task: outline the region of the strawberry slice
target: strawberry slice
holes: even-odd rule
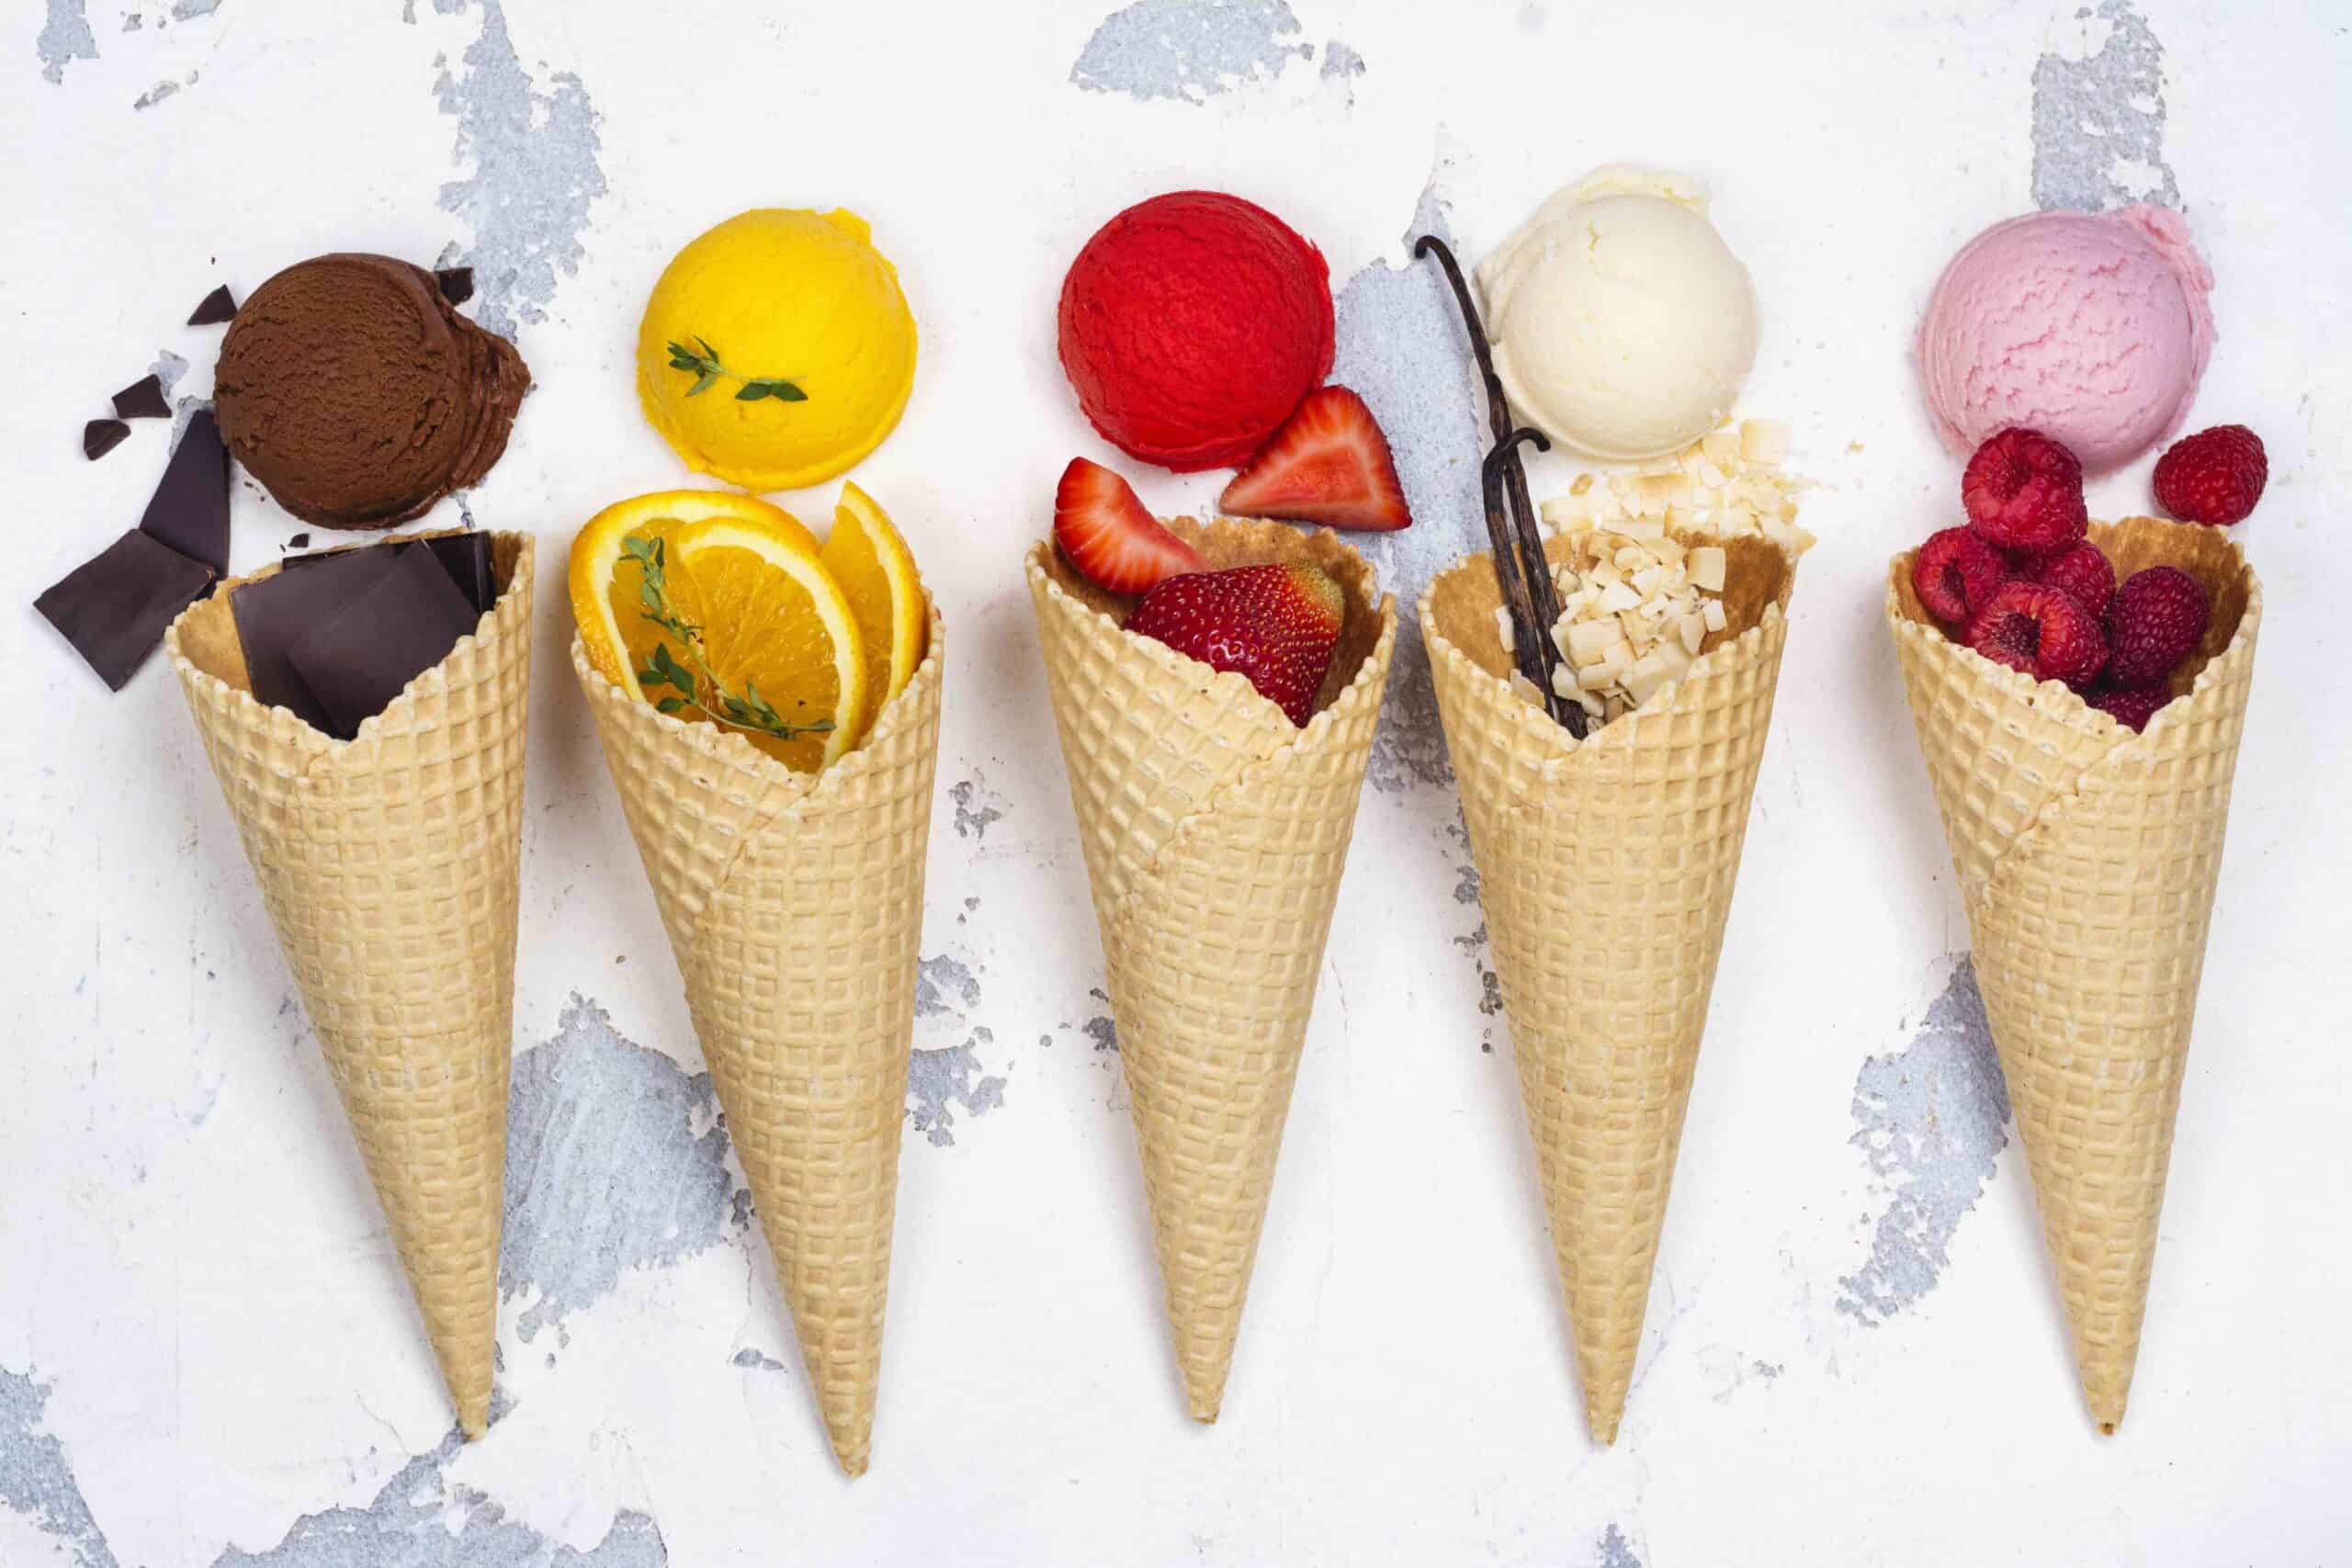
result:
[[[1234,514],[1325,524],[1336,528],[1389,532],[1408,526],[1411,519],[1385,437],[1363,398],[1348,388],[1333,385],[1315,389],[1240,469],[1220,496],[1220,509]]]
[[[1204,557],[1154,519],[1128,483],[1119,474],[1080,457],[1071,460],[1057,484],[1054,530],[1057,542],[1069,561],[1091,582],[1110,592],[1140,594],[1169,576],[1207,570]]]

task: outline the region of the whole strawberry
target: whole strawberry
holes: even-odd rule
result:
[[[2171,700],[2172,694],[2166,686],[2118,688],[2103,682],[2083,695],[2085,702],[2090,706],[2109,714],[2120,723],[2136,732],[2143,731],[2154,714]]]
[[[1971,523],[1988,542],[2002,548],[2040,556],[2061,551],[2085,536],[2088,523],[2080,465],[2069,449],[2032,430],[2014,426],[1999,432],[1982,444],[1969,460],[1962,479],[1962,503]]]
[[[1171,576],[1149,589],[1126,624],[1127,631],[1154,638],[1218,671],[1237,671],[1296,725],[1304,728],[1332,658],[1344,616],[1345,600],[1339,583],[1317,567],[1298,564],[1271,564]]]
[[[2033,674],[2037,680],[2055,680],[2078,688],[2089,684],[2108,660],[2108,649],[2097,621],[2067,592],[2020,579],[2006,583],[1968,624],[1964,639],[1969,647],[1992,660]]]
[[[2109,683],[2125,689],[2159,684],[2200,644],[2210,623],[2211,603],[2205,589],[2194,577],[2176,568],[2161,565],[2136,572],[2120,585],[2106,613],[2105,626],[2112,652],[2108,671]]]
[[[1954,526],[1932,535],[1920,547],[1914,568],[1914,586],[1923,605],[1940,621],[1952,625],[1964,625],[2013,574],[2008,558],[1968,526]]]
[[[2098,547],[2086,540],[2057,554],[2031,562],[2026,574],[2039,583],[2066,591],[2094,619],[2102,616],[2114,592],[2115,578],[2112,565]]]
[[[2208,429],[2177,441],[2160,457],[2154,472],[2154,490],[2158,504],[2177,519],[2211,525],[2234,525],[2249,514],[2264,491],[2267,476],[2267,454],[2260,439],[2244,424],[2226,424]]]

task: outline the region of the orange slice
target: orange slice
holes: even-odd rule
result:
[[[815,536],[788,513],[764,502],[728,492],[683,490],[638,497],[598,513],[575,538],[569,570],[571,604],[590,662],[624,690],[685,722],[718,722],[797,771],[812,772],[847,753],[863,737],[868,705],[865,651],[850,605],[823,563]],[[649,558],[660,561],[659,610],[646,597]]]
[[[928,631],[928,602],[912,556],[887,513],[854,482],[845,482],[821,558],[850,604],[865,649],[870,716],[864,728],[902,691],[925,655]]]

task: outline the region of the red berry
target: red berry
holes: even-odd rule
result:
[[[1242,468],[1218,498],[1220,510],[1234,514],[1328,524],[1331,527],[1384,531],[1404,528],[1412,521],[1386,439],[1367,405],[1351,389],[1334,385],[1314,389]]]
[[[2210,625],[2211,604],[2206,590],[2194,577],[2176,568],[2159,565],[2135,573],[2119,588],[2105,615],[2106,632],[2113,652],[2108,674],[2111,684],[2125,689],[2162,683],[2199,645]]]
[[[1969,527],[1957,525],[1931,536],[1919,549],[1914,570],[1914,586],[1923,605],[1941,622],[1963,626],[2013,574],[2009,559]]]
[[[2121,724],[2136,732],[2143,731],[2152,716],[2173,698],[2169,689],[2162,685],[2131,688],[2119,688],[2103,684],[2084,695],[2084,701],[2092,707],[2107,713]]]
[[[2267,476],[2267,454],[2260,439],[2245,425],[2228,424],[2211,428],[2177,441],[2160,457],[2154,472],[2154,492],[2160,506],[2179,520],[2211,525],[2233,525],[2248,515],[2264,491]]]
[[[1085,458],[1074,458],[1064,471],[1056,491],[1055,537],[1070,564],[1097,586],[1117,593],[1141,593],[1171,574],[1205,570],[1207,563],[1199,552],[1158,523],[1123,477]]]
[[[2096,620],[2064,592],[2019,579],[2007,582],[1967,625],[1966,645],[1993,661],[2031,673],[2039,680],[2056,680],[2078,687],[2087,684],[2107,662],[2108,649]]]
[[[1127,631],[1154,638],[1218,671],[1238,671],[1299,727],[1307,724],[1317,691],[1329,667],[1345,614],[1345,595],[1337,581],[1317,567],[1301,564],[1270,564],[1183,574],[1166,579],[1148,592],[1126,624]]]
[[[2014,426],[1996,433],[1979,446],[1963,471],[1962,502],[1971,524],[1991,543],[2003,548],[2041,555],[2061,551],[2085,536],[2088,521],[2079,462],[2067,448],[2036,432]]]
[[[2086,540],[2052,556],[2039,558],[2028,564],[2027,573],[2034,581],[2067,592],[2094,619],[2102,616],[2114,592],[2115,579],[2112,564],[2097,546]]]

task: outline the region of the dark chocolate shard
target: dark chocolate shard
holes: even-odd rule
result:
[[[303,550],[309,547],[311,541],[311,536],[307,531],[291,536],[283,547],[291,550]]]
[[[390,567],[374,574],[374,581],[309,630],[289,650],[289,663],[325,713],[327,733],[344,739],[354,739],[364,721],[382,712],[416,677],[444,660],[459,638],[472,632],[479,616],[433,550],[395,547]]]
[[[193,414],[141,522],[141,529],[187,557],[202,562],[225,576],[230,554],[229,461],[213,413],[206,409]]]
[[[394,551],[372,547],[288,558],[280,571],[240,584],[231,591],[230,606],[246,662],[252,695],[265,705],[285,707],[323,733],[330,730],[330,719],[292,665],[289,651],[309,631],[368,589],[390,566]],[[305,570],[290,570],[300,561]]]
[[[434,275],[440,291],[451,306],[462,305],[471,298],[474,292],[474,274],[470,266],[436,270]]]
[[[112,403],[117,416],[123,419],[141,418],[169,418],[173,411],[164,393],[159,377],[153,373],[113,395]]]
[[[478,529],[428,536],[401,536],[383,541],[382,545],[397,550],[421,544],[437,559],[479,614],[488,613],[495,604],[498,592],[495,581],[490,534]],[[362,549],[380,547],[370,544],[286,557],[284,564],[288,569],[301,569]]]
[[[237,307],[229,288],[225,284],[217,287],[206,296],[187,320],[187,325],[198,326],[224,323],[233,319]]]
[[[95,460],[104,456],[128,437],[130,431],[128,424],[119,420],[103,419],[86,422],[82,437],[85,459]]]
[[[112,690],[119,691],[153,651],[174,619],[211,587],[215,573],[139,529],[133,529],[38,596],[36,606]]]

